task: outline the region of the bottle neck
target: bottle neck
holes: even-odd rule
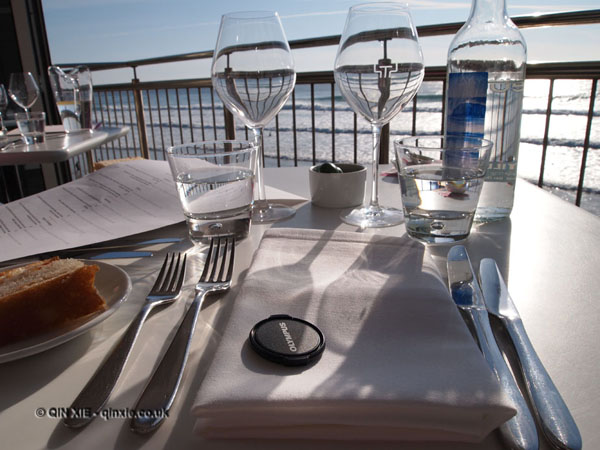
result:
[[[472,23],[493,23],[498,24],[508,21],[508,16],[506,10],[506,0],[473,0],[470,15],[467,22]]]

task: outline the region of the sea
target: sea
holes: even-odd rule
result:
[[[276,118],[264,130],[265,166],[306,166],[325,161],[370,163],[372,156],[372,137],[370,124],[363,118],[355,115],[336,88],[328,84],[306,85],[296,85],[293,99],[289,99]],[[209,88],[180,89],[143,90],[144,111],[151,159],[165,159],[165,151],[169,146],[203,140],[223,139],[225,135],[223,105],[216,93]],[[547,146],[543,174],[543,188],[574,204],[581,174],[592,80],[556,80],[554,84]],[[531,183],[538,184],[540,177],[550,82],[546,80],[526,80],[517,175]],[[417,96],[416,114],[411,103],[390,122],[390,157],[393,152],[393,140],[411,134],[437,134],[441,132],[443,95],[441,82],[424,82]],[[132,125],[134,136],[122,138],[119,144],[105,147],[98,158],[124,157],[139,154],[133,97],[127,98],[127,93],[116,94],[97,92],[95,96],[95,120],[106,125],[125,124]],[[593,113],[586,159],[581,207],[600,216],[600,114],[598,110]],[[243,140],[252,135],[240,122],[236,120],[236,137]],[[592,101],[597,105],[599,94]],[[413,115],[417,123],[413,130]],[[357,131],[356,144],[354,136],[355,126]]]

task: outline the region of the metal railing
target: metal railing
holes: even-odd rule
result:
[[[133,128],[129,135],[94,151],[94,160],[114,159],[134,156],[164,160],[164,151],[170,145],[202,139],[230,138],[241,133],[248,137],[247,130],[235,123],[233,117],[222,105],[211,85],[210,79],[177,80],[142,82],[137,78],[137,69],[143,66],[212,58],[212,50],[164,57],[112,63],[86,63],[93,70],[103,70],[129,68],[134,72],[131,83],[95,86],[94,111],[96,121],[109,125],[129,125]],[[360,157],[360,141],[368,139],[369,130],[347,106],[336,90],[332,71],[322,72],[298,73],[296,87],[289,101],[266,131],[265,142],[266,165],[292,165],[311,164],[323,160],[340,161],[342,157],[357,161]],[[541,79],[548,80],[548,87],[539,174],[535,180],[540,187],[546,186],[544,178],[548,149],[553,143],[550,134],[550,123],[554,113],[553,107],[555,80],[586,80],[590,83],[589,102],[585,132],[580,138],[582,148],[579,175],[574,203],[579,206],[585,189],[585,173],[590,148],[598,145],[591,140],[593,118],[599,114],[594,107],[600,75],[600,61],[582,62],[527,64],[527,80]],[[521,28],[548,26],[594,24],[600,23],[600,10],[595,10],[516,17],[512,20]],[[388,162],[390,135],[422,133],[419,117],[422,97],[419,93],[401,115],[403,123],[409,122],[409,127],[385,127],[382,137],[381,163]],[[436,129],[427,132],[443,132],[443,93],[445,89],[446,66],[426,67],[424,82],[440,92],[439,105],[435,106],[439,119]],[[290,45],[293,50],[338,45],[340,35],[291,41]],[[418,27],[420,37],[454,34],[461,26],[462,22]],[[72,174],[76,178],[88,172],[87,165],[82,158],[71,161]],[[350,129],[339,130],[335,126],[346,113],[346,123],[352,123]],[[344,157],[336,148],[346,148]]]

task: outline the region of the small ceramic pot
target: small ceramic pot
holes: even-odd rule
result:
[[[324,173],[315,171],[319,166],[312,166],[309,170],[309,183],[312,203],[317,206],[331,208],[348,208],[357,206],[362,204],[364,195],[366,178],[367,171],[365,167],[359,164],[347,164],[341,163],[336,165],[342,169],[343,173]]]

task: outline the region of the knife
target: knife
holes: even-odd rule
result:
[[[529,450],[538,449],[539,444],[535,422],[504,358],[497,344],[489,321],[482,294],[465,247],[459,244],[451,248],[447,257],[448,282],[451,294],[458,308],[465,312],[472,324],[481,350],[488,364],[500,382],[503,390],[510,399],[517,411],[516,415],[500,427],[500,432],[507,445],[512,449]]]
[[[489,312],[500,319],[511,338],[517,353],[519,365],[525,380],[526,387],[543,432],[547,439],[557,448],[574,450],[582,448],[582,439],[574,420],[562,398],[534,349],[527,335],[518,311],[509,294],[506,285],[494,260],[488,258],[481,260],[479,272],[484,298]]]
[[[93,255],[86,258],[91,260],[108,259],[113,259],[147,257],[153,256],[153,253],[148,251],[113,251],[111,252],[106,252]]]
[[[165,243],[176,243],[182,241],[184,238],[160,238],[156,239],[153,239],[141,241],[133,241],[133,242],[124,240],[122,243],[116,243],[113,241],[101,243],[96,243],[78,247],[63,249],[56,252],[65,255],[71,253],[80,253],[98,251],[106,251],[119,250]]]
[[[46,252],[6,261],[0,262],[0,268],[37,261],[57,256],[62,258],[77,257],[85,259],[108,259],[131,258],[146,257],[153,256],[152,251],[125,250],[127,249],[158,244],[173,243],[177,243],[183,240],[182,238],[167,237],[169,238],[159,238],[136,242],[125,241],[121,244],[111,241],[108,243],[98,243],[72,248],[63,249],[55,251]]]

